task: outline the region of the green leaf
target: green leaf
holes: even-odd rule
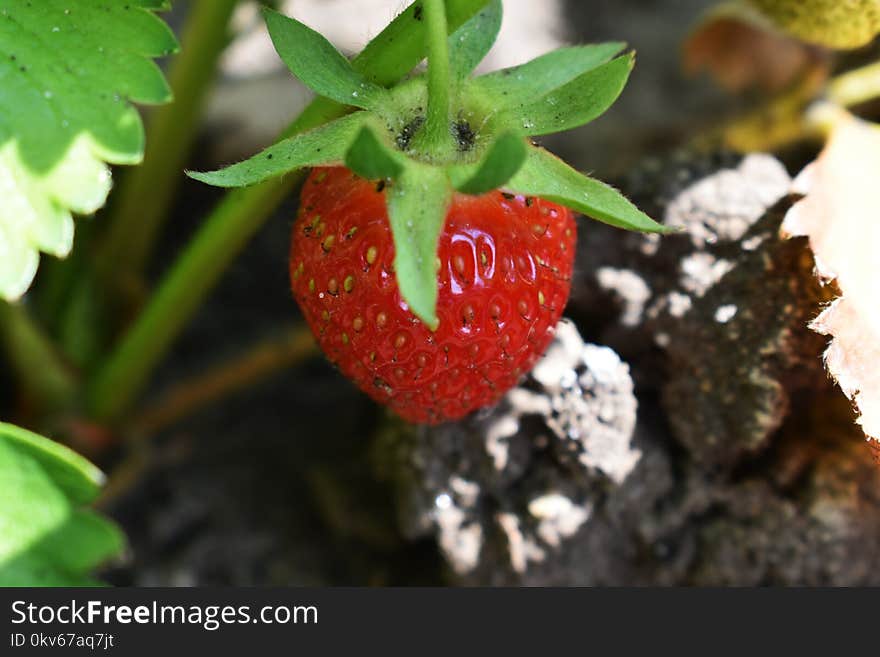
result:
[[[462,80],[469,76],[490,51],[496,40],[501,26],[503,15],[503,9],[501,0],[492,0],[489,4],[449,37],[450,67],[452,79],[457,82]]]
[[[385,90],[369,81],[354,69],[351,64],[324,36],[298,21],[264,7],[264,17],[275,48],[286,65],[303,83],[318,94],[344,104],[366,109],[374,109],[381,105],[386,95]]]
[[[395,245],[395,268],[398,285],[403,298],[412,312],[434,330],[438,323],[436,308],[438,289],[437,274],[435,265],[439,236],[442,230],[451,199],[451,187],[444,169],[410,162],[387,193],[389,218]]]
[[[0,423],[0,586],[71,586],[97,584],[88,574],[98,566],[122,552],[125,539],[115,525],[83,506],[93,501],[103,480],[103,475],[86,460],[57,443],[12,425]]]
[[[284,140],[268,148],[247,160],[213,172],[186,172],[190,177],[208,184],[221,187],[240,187],[255,184],[270,178],[302,168],[343,163],[348,150],[367,118],[366,113],[357,112],[326,124],[320,127]]]
[[[497,118],[501,125],[518,125],[525,135],[541,135],[564,131],[584,125],[604,113],[618,98],[624,87],[634,64],[634,56],[626,55],[594,69],[540,98],[524,100],[521,104],[501,112]]]
[[[515,133],[509,132],[501,135],[492,145],[478,164],[450,167],[449,172],[453,185],[459,192],[475,195],[479,195],[500,187],[509,181],[518,171],[526,159],[528,152],[525,140]]]
[[[104,204],[112,182],[107,164],[135,164],[143,158],[144,138],[140,116],[130,102],[159,103],[170,101],[171,93],[158,67],[149,59],[174,52],[178,46],[170,29],[150,11],[162,5],[154,0],[132,0],[126,3],[97,0],[27,2],[23,0],[0,0],[0,189],[4,190],[0,210],[0,297],[13,300],[24,294],[36,272],[40,251],[64,258],[72,248],[74,228],[72,214],[92,214]]]
[[[568,207],[592,218],[614,226],[630,230],[662,233],[675,232],[670,228],[659,224],[643,213],[621,194],[610,186],[581,174],[547,151],[534,146],[529,148],[528,158],[520,170],[504,187],[510,192],[542,198]]]
[[[79,509],[71,511],[66,520],[59,520],[56,528],[49,530],[24,551],[0,563],[0,587],[47,587],[98,586],[102,585],[90,573],[97,567],[119,555],[124,548],[124,539],[118,527],[93,511]]]
[[[368,125],[364,125],[350,147],[345,158],[345,163],[347,167],[363,178],[370,180],[390,178],[397,178],[403,169],[403,165],[398,155],[390,148],[384,144],[372,129]]]
[[[486,98],[492,108],[499,109],[514,107],[527,99],[537,99],[607,62],[625,48],[625,43],[611,42],[599,44],[563,48],[551,52],[518,66],[497,71],[478,77],[472,81],[472,89]]]
[[[92,501],[99,491],[104,482],[104,475],[94,466],[82,457],[56,442],[47,439],[12,425],[0,423],[0,439],[39,464],[63,494],[74,504],[86,504]]]

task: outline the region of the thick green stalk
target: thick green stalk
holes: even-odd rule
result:
[[[424,0],[424,13],[427,26],[428,74],[428,104],[424,137],[419,144],[429,152],[442,155],[452,142],[449,125],[451,101],[450,66],[448,44],[448,28],[445,8],[442,0]]]
[[[0,336],[7,360],[11,365],[24,392],[39,411],[46,412],[56,411],[70,404],[76,394],[77,382],[73,372],[68,368],[51,342],[39,327],[34,322],[22,304],[10,304],[0,301]]]
[[[277,179],[258,186],[231,192],[211,215],[208,222],[185,251],[153,296],[149,304],[100,372],[89,392],[90,409],[96,418],[104,420],[113,419],[123,412],[138,393],[156,364],[191,317],[232,259],[236,256],[272,210],[302,174],[293,174],[282,185]]]
[[[111,196],[106,215],[78,227],[77,246],[72,258],[57,264],[47,272],[38,300],[40,311],[66,354],[78,365],[88,368],[103,354],[108,338],[120,326],[113,318],[129,316],[142,300],[143,272],[168,215],[168,209],[183,175],[181,171],[197,133],[197,124],[206,94],[214,80],[217,61],[229,37],[228,22],[239,0],[193,0],[183,28],[181,53],[171,60],[168,76],[175,102],[152,109],[147,121],[145,157],[141,165],[122,172],[119,188]]]
[[[301,173],[277,179],[249,188],[230,192],[205,221],[196,237],[169,271],[155,295],[96,376],[89,391],[90,410],[96,418],[111,421],[119,418],[140,392],[152,371],[227,267],[283,197],[301,177]],[[424,56],[426,34],[423,21],[417,19],[418,3],[414,3],[383,31],[353,62],[353,66],[373,81],[383,85],[392,84],[408,73]],[[309,129],[342,115],[348,109],[326,99],[317,98],[285,132],[284,137]],[[446,0],[446,12],[449,31],[455,30],[482,8],[489,0]]]
[[[152,252],[161,227],[168,217],[168,210],[175,191],[182,178],[181,172],[197,133],[196,128],[206,94],[214,81],[217,61],[228,41],[227,25],[238,0],[197,0],[192,3],[181,38],[182,50],[173,60],[169,70],[169,82],[174,95],[174,102],[154,110],[148,123],[145,159],[140,166],[125,173],[119,190],[113,198],[108,233],[99,250],[96,265],[101,279],[106,283],[110,277],[118,281],[123,272],[139,278]]]

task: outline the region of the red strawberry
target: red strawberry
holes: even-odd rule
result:
[[[632,53],[620,55],[620,42],[559,50],[517,67],[474,77],[469,76],[492,46],[502,20],[502,0],[468,0],[448,16],[443,0],[418,0],[363,54],[351,62],[310,27],[267,9],[267,28],[284,62],[322,99],[291,126],[287,137],[257,155],[219,171],[189,175],[224,188],[252,185],[300,169],[311,167],[295,228],[290,263],[294,292],[320,345],[331,359],[368,394],[413,421],[434,423],[457,418],[495,401],[525,373],[546,348],[568,298],[576,235],[572,210],[622,228],[652,232],[667,232],[614,189],[586,176],[531,142],[531,138],[574,128],[600,116],[621,93],[635,60]],[[377,54],[402,33],[410,36],[409,52],[422,35],[428,70],[389,87],[380,85],[404,73],[407,67]],[[381,72],[363,73],[381,60]],[[348,110],[322,103],[329,101],[350,106]],[[317,118],[340,117],[317,126]]]
[[[305,184],[293,233],[290,266],[294,293],[319,344],[331,360],[364,391],[409,421],[435,423],[457,418],[499,399],[534,363],[547,347],[569,295],[577,226],[569,209],[543,200],[492,192],[481,196],[455,195],[439,240],[438,261],[439,266],[438,329],[433,333],[409,311],[399,292],[393,268],[394,247],[381,185],[359,178],[346,168],[315,168]]]
[[[577,171],[532,142],[531,138],[582,126],[604,113],[621,93],[634,63],[633,53],[619,55],[624,44],[609,43],[563,49],[509,69],[474,77],[470,75],[492,46],[502,20],[502,0],[466,0],[448,15],[443,0],[416,1],[360,56],[350,61],[310,27],[268,9],[265,13],[268,30],[285,64],[321,98],[287,130],[285,138],[257,155],[219,171],[190,174],[199,180],[229,188],[251,185],[309,167],[289,260],[294,292],[321,347],[340,369],[372,397],[389,405],[407,420],[434,423],[457,418],[495,401],[527,371],[546,348],[568,298],[576,235],[573,210],[621,228],[653,232],[667,231],[612,188]],[[410,65],[378,54],[403,33],[410,39],[405,50],[414,55],[420,37],[428,60],[427,71],[392,84]]]

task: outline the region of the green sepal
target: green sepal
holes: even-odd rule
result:
[[[268,8],[263,8],[264,17],[275,48],[283,61],[300,81],[319,95],[343,104],[366,109],[374,109],[381,106],[387,94],[386,90],[371,82],[355,70],[350,63],[324,36],[300,22]]]
[[[438,295],[438,282],[435,264],[439,238],[452,197],[452,190],[446,172],[441,168],[408,161],[403,171],[386,192],[389,217],[395,246],[395,266],[397,282],[402,296],[412,313],[424,322],[432,331],[438,326],[436,307]]]
[[[474,195],[482,194],[501,187],[511,179],[519,170],[525,161],[528,154],[528,150],[525,140],[515,132],[508,132],[501,135],[488,149],[480,162],[470,165],[462,165],[449,167],[448,172],[453,185],[459,192]]]
[[[335,140],[332,133],[318,135],[310,133],[308,138],[300,142],[297,136],[284,140],[249,159],[231,166],[235,169],[230,176],[225,170],[209,172],[186,172],[190,177],[216,186],[233,187],[250,185],[307,166],[342,163],[350,142],[344,141],[347,134],[340,127],[339,139]],[[416,19],[421,4],[413,2],[354,58],[350,65],[357,75],[373,81],[374,85],[389,85],[398,81],[424,54],[425,29],[424,21]],[[449,28],[458,29],[476,16],[485,0],[445,0]],[[291,152],[300,148],[309,149],[319,137],[338,142],[333,149],[303,153],[302,162],[314,158],[312,163],[295,164]],[[350,134],[353,141],[359,126],[354,126]],[[280,149],[283,162],[277,159],[275,148]],[[331,124],[325,124],[314,131],[326,129]],[[324,157],[332,150],[334,158]],[[347,97],[342,103],[351,105]],[[278,15],[285,20],[294,20]],[[291,154],[290,161],[285,157]]]
[[[501,26],[503,15],[503,9],[501,0],[491,0],[487,5],[449,37],[450,65],[451,78],[455,82],[459,82],[468,77],[486,56],[496,41]]]
[[[606,184],[586,176],[575,170],[558,158],[542,148],[531,146],[526,161],[516,175],[505,185],[505,189],[513,193],[539,197],[568,207],[592,218],[623,229],[645,232],[668,233],[675,232],[675,229],[659,224],[642,212],[619,192]]]
[[[370,180],[397,178],[405,167],[401,161],[402,155],[383,143],[369,124],[365,124],[354,139],[345,156],[345,165],[360,177]]]
[[[521,65],[492,72],[474,79],[470,84],[473,92],[482,96],[491,108],[499,110],[517,106],[525,99],[538,99],[589,71],[608,62],[627,46],[621,42],[611,42],[599,44],[569,47],[550,52]]]
[[[249,159],[216,171],[208,172],[187,172],[188,176],[205,183],[220,187],[241,187],[255,184],[276,176],[307,167],[341,164],[355,138],[367,119],[366,112],[356,112],[312,130],[281,141]]]
[[[617,99],[625,86],[634,64],[634,55],[628,54],[595,68],[540,98],[529,99],[500,113],[496,119],[501,125],[514,125],[519,127],[524,135],[536,136],[560,132],[584,125],[602,115]]]

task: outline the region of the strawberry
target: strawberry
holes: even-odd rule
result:
[[[322,36],[300,22],[266,9],[267,28],[281,57],[294,73],[325,100],[294,123],[287,137],[252,158],[219,171],[189,174],[207,183],[228,187],[246,186],[305,168],[313,169],[303,190],[289,262],[295,296],[322,349],[360,388],[410,421],[435,423],[456,418],[495,401],[527,371],[546,348],[569,295],[576,232],[572,210],[625,229],[659,232],[666,231],[613,189],[576,171],[529,139],[582,125],[601,115],[621,93],[635,60],[620,42],[563,48],[516,67],[475,77],[471,73],[492,46],[501,24],[502,0],[416,0],[377,40],[406,40],[405,50],[418,58],[420,42],[428,58],[428,69],[394,84],[411,67],[379,59],[372,45],[350,62]]]
[[[290,268],[295,297],[320,345],[329,358],[369,396],[392,407],[401,417],[414,422],[434,423],[454,419],[496,401],[528,371],[548,345],[569,295],[577,226],[569,209],[538,199],[495,191],[480,196],[454,195],[438,244],[438,329],[433,332],[410,312],[398,289],[393,267],[395,253],[382,186],[359,177],[344,167],[314,169],[304,186],[299,215],[293,229]]]

